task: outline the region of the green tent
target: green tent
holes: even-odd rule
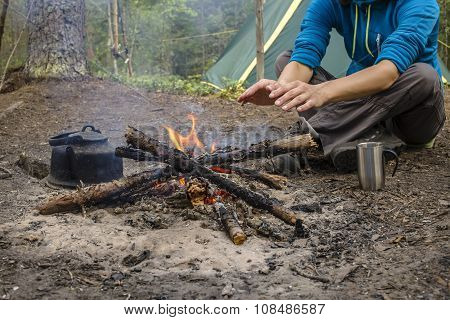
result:
[[[311,0],[266,0],[264,11],[264,33],[266,54],[265,59],[265,78],[276,79],[274,67],[277,56],[287,50],[292,48],[299,31],[300,23],[304,17]],[[230,43],[218,61],[206,74],[206,81],[220,88],[224,87],[224,83],[227,79],[236,81],[240,80],[250,84],[254,83],[256,79],[256,43],[255,39],[256,29],[255,17],[251,16]],[[350,60],[345,49],[343,38],[333,29],[329,47],[322,63],[322,67],[337,77],[345,76]],[[445,79],[450,79],[449,72],[441,60],[440,62]]]

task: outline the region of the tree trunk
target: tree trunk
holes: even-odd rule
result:
[[[446,44],[444,47],[444,57],[443,59],[447,66],[448,69],[450,66],[450,62],[448,52],[448,44],[450,43],[449,34],[449,30],[448,17],[447,4],[447,0],[444,0],[443,2],[443,6],[444,18],[443,16],[444,24],[444,41]]]
[[[26,73],[33,78],[77,78],[81,76],[85,76],[88,72],[84,43],[85,4],[85,0],[43,0],[37,1],[28,0],[28,9],[30,13],[28,48],[28,57],[25,68]]]
[[[108,38],[108,47],[111,51],[112,54],[111,55],[113,63],[114,76],[118,74],[117,60],[116,59],[113,51],[114,49],[113,45],[114,41],[112,23],[111,5],[111,1],[108,1]]]
[[[119,54],[119,26],[118,5],[118,0],[112,0],[112,16],[113,36],[113,52],[114,58],[117,64],[117,58]],[[115,72],[117,74],[116,69]]]
[[[128,39],[127,34],[128,30],[127,15],[127,0],[123,0],[122,2],[121,11],[121,22],[122,28],[123,44],[125,48],[126,61],[127,65],[128,72],[128,76],[131,77],[133,76],[133,72],[131,56],[128,46]]]
[[[128,38],[127,34],[128,30],[127,15],[127,0],[123,0],[122,2],[121,11],[121,20],[123,43],[125,49],[125,53],[126,61],[128,72],[128,76],[131,77],[133,76],[133,70],[131,56],[128,46]]]
[[[5,22],[8,8],[9,4],[9,0],[3,0],[3,4],[1,13],[0,18],[0,49],[1,51],[2,39],[4,32]]]

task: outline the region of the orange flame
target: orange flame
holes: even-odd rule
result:
[[[215,141],[211,146],[210,149],[210,153],[214,153],[217,149]]]
[[[196,127],[197,119],[194,115],[191,114],[187,116],[191,120],[192,124],[189,134],[185,136],[176,131],[172,128],[167,126],[163,128],[167,130],[170,139],[176,149],[180,151],[185,152],[190,148],[194,149],[198,149],[205,152],[205,146],[203,142],[199,138],[196,131]],[[210,153],[213,153],[216,149],[215,143],[211,146]]]

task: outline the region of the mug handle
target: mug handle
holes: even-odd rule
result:
[[[389,153],[393,155],[395,157],[396,163],[392,176],[393,177],[394,177],[397,171],[399,164],[399,158],[398,154],[394,151],[390,149],[384,149],[383,153]]]

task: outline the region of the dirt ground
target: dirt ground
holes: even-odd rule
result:
[[[33,208],[55,191],[37,179],[31,177],[15,164],[22,152],[49,163],[50,157],[49,137],[62,131],[77,129],[87,123],[92,123],[102,130],[115,146],[123,144],[123,131],[129,123],[148,132],[163,134],[162,125],[190,127],[186,115],[192,113],[198,116],[199,133],[208,133],[202,137],[206,143],[245,145],[268,135],[277,135],[294,122],[293,114],[283,115],[273,108],[243,107],[235,103],[216,99],[147,93],[102,80],[91,80],[82,82],[43,82],[27,86],[11,93],[0,95],[0,166],[12,171],[12,178],[0,179],[0,299],[351,299],[449,299],[449,181],[450,129],[448,124],[439,136],[435,149],[403,153],[398,174],[393,178],[388,176],[386,190],[379,192],[364,192],[359,189],[356,174],[339,174],[316,153],[311,156],[312,171],[290,179],[286,190],[274,191],[254,182],[247,182],[251,187],[283,201],[284,205],[303,215],[310,228],[309,239],[292,239],[293,229],[284,225],[266,213],[254,210],[246,214],[263,219],[275,232],[268,237],[247,227],[248,241],[242,246],[234,246],[219,225],[211,208],[173,208],[162,199],[150,199],[123,208],[89,209],[86,214],[72,213],[44,216],[35,215]],[[125,174],[145,169],[149,166],[125,161]],[[130,256],[139,256],[142,252],[148,258],[136,266],[130,263]],[[242,213],[246,207],[236,202]],[[247,164],[257,166],[262,163]]]

